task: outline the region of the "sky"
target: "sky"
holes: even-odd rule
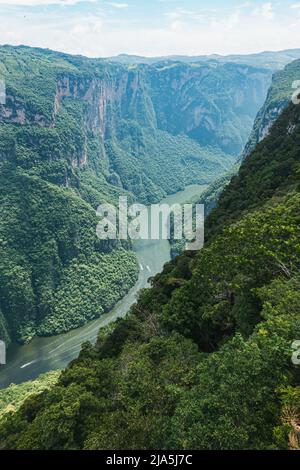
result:
[[[293,48],[300,48],[300,1],[286,0],[263,1],[255,0],[246,1],[240,0],[107,0],[0,0],[0,44],[23,44],[94,57],[106,57],[123,53],[149,56],[176,55],[228,54],[251,53],[267,50],[279,50]]]

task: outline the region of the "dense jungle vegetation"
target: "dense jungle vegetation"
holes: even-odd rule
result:
[[[137,280],[138,268],[129,243],[99,242],[95,234],[96,223],[95,209],[102,202],[116,203],[120,194],[143,203],[157,202],[168,194],[176,192],[191,184],[210,184],[220,175],[229,171],[238,154],[244,147],[257,111],[264,101],[271,78],[271,69],[246,65],[201,63],[197,64],[167,63],[133,66],[25,47],[2,46],[0,50],[0,76],[6,85],[6,102],[0,106],[0,336],[8,345],[11,341],[28,342],[36,335],[53,335],[77,327],[109,310]]]
[[[14,412],[20,408],[20,407],[27,398],[34,394],[38,394],[50,388],[57,382],[60,374],[59,370],[41,375],[38,379],[32,381],[28,381],[18,385],[12,384],[6,389],[0,389],[0,420],[8,413]]]
[[[152,288],[144,290],[126,318],[116,322],[113,329],[100,331],[96,346],[85,343],[79,358],[71,363],[62,374],[56,385],[39,395],[32,395],[16,413],[6,414],[0,425],[1,448],[12,449],[299,449],[300,389],[300,368],[292,362],[292,342],[300,337],[300,299],[299,292],[300,270],[300,107],[290,104],[272,128],[270,134],[242,164],[239,173],[223,191],[220,201],[207,220],[207,244],[199,253],[184,253],[165,266],[164,271],[151,280]]]

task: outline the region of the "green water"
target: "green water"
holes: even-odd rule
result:
[[[138,281],[125,297],[108,313],[80,328],[58,336],[42,338],[36,338],[27,345],[12,345],[7,352],[7,365],[1,366],[0,375],[0,387],[5,387],[12,383],[18,383],[34,379],[42,373],[63,368],[73,359],[78,356],[83,342],[88,341],[95,342],[99,329],[127,313],[131,305],[136,301],[137,293],[148,285],[148,278],[161,271],[165,263],[170,260],[170,246],[168,240],[159,240],[149,241],[139,240],[134,243],[134,248],[140,267],[140,271]],[[175,204],[187,202],[194,196],[201,194],[206,186],[192,185],[181,191],[164,199],[161,203]]]

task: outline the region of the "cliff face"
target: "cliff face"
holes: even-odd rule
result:
[[[237,155],[242,149],[251,130],[252,123],[258,108],[265,98],[270,82],[271,74],[265,70],[234,64],[215,65],[207,64],[196,64],[189,66],[175,64],[167,66],[156,66],[151,74],[151,84],[154,91],[153,98],[158,119],[158,125],[165,130],[175,134],[184,133],[201,144],[207,146],[219,146],[225,153]],[[162,101],[160,96],[165,96]]]
[[[265,102],[263,106],[260,110],[255,120],[252,132],[242,155],[243,159],[252,152],[258,143],[262,141],[269,133],[272,126],[291,100],[294,92],[293,83],[299,79],[300,75],[300,60],[296,60],[288,65],[281,71],[274,74],[273,80]]]
[[[86,105],[83,119],[86,131],[100,134],[102,138],[108,139],[119,134],[121,120],[133,120],[143,127],[165,131],[173,135],[185,134],[201,145],[218,147],[225,153],[237,155],[244,146],[258,108],[264,101],[270,82],[270,73],[263,69],[257,69],[245,66],[230,64],[215,66],[199,64],[192,66],[175,63],[171,65],[164,64],[150,67],[140,66],[129,70],[111,65],[107,67],[102,78],[92,76],[86,79],[65,75],[58,79],[55,100],[55,114],[59,111],[62,101],[69,98],[82,101]]]
[[[74,131],[67,136],[69,146],[65,148],[64,157],[70,164],[70,168],[81,167],[89,164],[89,142],[95,138],[102,147],[103,157],[110,169],[105,177],[112,181],[112,174],[120,172],[119,180],[125,189],[137,192],[132,186],[127,188],[120,168],[115,168],[117,158],[127,159],[136,168],[136,179],[147,179],[150,172],[152,135],[158,143],[167,139],[175,146],[185,148],[187,155],[191,152],[205,173],[205,166],[211,167],[211,174],[201,174],[201,182],[206,179],[210,182],[219,165],[221,171],[229,166],[245,145],[255,115],[265,98],[271,77],[271,71],[237,64],[183,64],[179,63],[131,66],[116,64],[23,48],[2,48],[2,73],[7,85],[7,103],[0,106],[0,123],[9,125],[38,126],[59,133],[67,120]],[[178,155],[168,160],[179,177],[184,170],[179,160],[184,156]],[[187,174],[179,185],[197,182],[194,175],[189,179]],[[157,181],[151,176],[151,183],[159,190]],[[137,156],[142,157],[144,168],[141,168]],[[170,188],[162,186],[161,190],[169,192]],[[51,160],[56,159],[55,155],[51,155]],[[62,137],[64,145],[66,135]]]
[[[37,334],[42,335],[56,334],[77,327],[111,309],[135,282],[138,270],[134,254],[128,250],[129,246],[114,241],[101,243],[96,237],[95,228],[97,224],[95,209],[103,201],[115,203],[120,194],[132,196],[121,187],[110,183],[108,179],[110,172],[109,163],[103,143],[105,130],[105,110],[114,98],[114,86],[100,80],[105,74],[100,69],[95,76],[88,70],[79,70],[61,56],[45,52],[11,48],[0,48],[0,65],[1,75],[6,84],[6,102],[0,106],[0,205],[2,217],[0,223],[0,336],[8,345],[11,340],[28,341]]]
[[[86,78],[79,76],[72,76],[65,74],[57,79],[57,91],[55,97],[55,113],[58,113],[62,104],[65,99],[71,99],[83,102],[85,105],[83,118],[85,131],[99,134],[103,138],[108,138],[115,134],[118,125],[118,121],[125,118],[135,119],[142,125],[148,126],[155,122],[155,116],[148,96],[144,97],[145,91],[145,78],[140,71],[132,72],[112,66],[105,69],[103,78],[97,77],[92,71],[90,76]],[[145,105],[148,104],[150,109]]]
[[[267,70],[231,64],[186,64],[124,65],[36,49],[6,46],[0,48],[0,77],[6,84],[6,102],[0,106],[0,208],[4,216],[0,223],[0,334],[6,339],[28,340],[37,334],[54,334],[76,327],[106,311],[130,288],[136,277],[136,266],[132,255],[117,243],[99,243],[95,235],[95,208],[102,202],[116,203],[120,194],[143,203],[158,202],[165,194],[175,192],[192,183],[208,184],[230,168],[248,136],[255,115],[264,100],[271,73]],[[108,303],[103,293],[105,289],[112,293]],[[113,272],[112,276],[104,276],[108,265]],[[97,289],[93,289],[92,279],[97,279]]]
[[[291,359],[293,351],[291,346],[300,335],[300,306],[299,283],[300,249],[299,214],[300,107],[291,104],[272,127],[270,134],[242,164],[239,174],[226,188],[216,208],[209,217],[210,224],[217,213],[215,234],[200,252],[186,252],[164,267],[163,273],[151,279],[152,288],[143,290],[130,313],[108,330],[101,329],[96,346],[85,344],[78,359],[73,361],[50,390],[28,400],[16,414],[10,413],[0,424],[0,446],[4,449],[78,450],[125,449],[164,449],[237,450],[288,449],[288,440],[293,448],[299,447],[295,430],[300,414],[300,390],[299,369]]]

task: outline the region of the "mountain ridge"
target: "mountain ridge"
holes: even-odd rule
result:
[[[1,447],[7,449],[79,450],[124,449],[279,450],[299,447],[299,438],[292,424],[300,417],[300,386],[299,367],[293,364],[291,345],[300,334],[300,305],[299,286],[300,252],[299,224],[300,190],[299,170],[300,158],[300,107],[290,103],[272,127],[269,134],[242,163],[239,174],[226,188],[217,207],[208,218],[208,227],[219,213],[219,223],[203,249],[197,253],[185,252],[166,265],[162,273],[151,280],[152,288],[144,290],[126,318],[118,320],[112,328],[100,330],[96,346],[85,343],[79,358],[70,364],[53,387],[39,396],[31,396],[16,413],[5,416],[0,423],[2,440]]]
[[[286,49],[288,50],[276,51],[266,51],[250,54],[224,55],[216,54],[193,56],[175,55],[156,57],[146,57],[127,54],[121,54],[107,58],[103,59],[128,64],[145,63],[152,64],[160,62],[183,62],[190,63],[202,61],[209,61],[232,62],[251,65],[268,67],[274,70],[280,69],[292,61],[300,58],[300,49]]]
[[[130,288],[136,280],[138,268],[129,244],[114,241],[100,242],[96,237],[95,228],[97,224],[95,209],[103,202],[116,203],[121,195],[145,204],[158,201],[190,184],[207,184],[229,170],[248,138],[256,112],[264,100],[271,78],[271,72],[260,68],[231,64],[190,66],[183,64],[172,66],[124,66],[103,61],[37,49],[7,46],[0,48],[0,78],[6,82],[6,102],[0,105],[0,159],[1,171],[0,206],[6,217],[0,223],[1,253],[6,251],[11,256],[2,256],[0,266],[0,335],[8,344],[12,341],[28,342],[36,335],[58,334],[79,326],[109,310]],[[108,296],[102,295],[106,287],[112,293]],[[76,293],[76,304],[72,299],[72,291]],[[126,281],[118,288],[122,276]],[[99,280],[96,289],[93,279]]]

